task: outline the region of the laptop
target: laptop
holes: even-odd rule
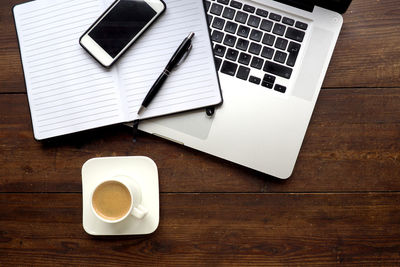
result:
[[[293,170],[339,34],[343,22],[342,15],[347,9],[352,0],[311,0],[307,1],[287,0],[205,0],[205,6],[215,58],[215,63],[219,76],[224,103],[212,109],[192,111],[144,121],[138,126],[141,130],[250,168],[283,179],[289,178]]]

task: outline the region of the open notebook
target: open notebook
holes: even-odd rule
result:
[[[37,0],[15,6],[13,10],[20,47],[35,138],[39,140],[107,125],[131,121],[138,118],[137,111],[146,94],[184,38],[191,32],[195,32],[192,50],[185,62],[173,72],[147,110],[142,113],[140,119],[148,118],[217,104],[222,101],[217,74],[215,69],[210,39],[202,0],[165,0],[168,9],[129,50],[111,70],[103,69],[79,44],[79,38],[113,1],[107,0]]]

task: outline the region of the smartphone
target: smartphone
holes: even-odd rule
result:
[[[166,9],[165,3],[161,0],[116,0],[96,21],[80,38],[80,45],[86,50],[102,65],[107,68],[111,66],[145,31]]]

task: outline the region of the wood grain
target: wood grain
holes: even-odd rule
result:
[[[0,194],[0,266],[26,265],[80,265],[84,266],[153,265],[233,265],[237,266],[252,265],[285,265],[324,264],[328,265],[345,264],[395,265],[400,264],[400,212],[399,214],[400,193],[377,194],[161,194],[161,222],[156,232],[148,236],[108,238],[91,237],[84,232],[81,223],[81,194]]]
[[[354,0],[344,18],[344,24],[323,86],[333,88],[360,87],[399,87],[400,67],[400,46],[398,45],[400,38],[400,7],[397,0],[376,1],[372,0]],[[0,7],[0,58],[0,92],[25,92],[25,89],[18,47],[12,14],[12,7],[16,4],[26,2],[22,0],[6,0]]]
[[[293,175],[289,180],[283,181],[141,132],[137,143],[132,143],[130,130],[123,126],[112,126],[40,142],[34,141],[11,7],[27,0],[4,0],[0,8],[0,266],[137,266],[178,266],[182,265],[239,266],[255,265],[262,266],[321,265],[400,266],[400,99],[400,6],[397,0],[376,1],[372,0],[354,0],[344,18],[344,24],[325,81],[305,138]],[[160,225],[155,233],[145,236],[111,237],[93,237],[86,234],[82,227],[81,165],[91,157],[142,155],[153,158],[159,167],[160,201]]]
[[[345,14],[343,27],[323,85],[325,87],[399,87],[400,83],[400,46],[398,45],[400,38],[400,7],[397,1],[354,0]]]
[[[0,165],[9,167],[0,169],[0,192],[80,192],[80,168],[85,161],[92,157],[107,156],[143,155],[151,157],[159,165],[160,187],[162,192],[325,192],[348,191],[400,191],[400,108],[400,89],[369,89],[327,90],[322,92],[308,130],[293,176],[287,181],[280,181],[271,177],[185,147],[142,133],[137,143],[132,143],[129,129],[122,126],[115,126],[60,138],[42,143],[33,140],[30,119],[25,95],[0,95]]]

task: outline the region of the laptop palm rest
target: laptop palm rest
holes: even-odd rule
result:
[[[296,81],[296,86],[293,91],[292,95],[303,99],[308,101],[312,100],[317,88],[309,85],[312,84],[319,84],[319,82],[325,76],[326,68],[322,71],[314,71],[317,70],[322,70],[324,67],[329,65],[325,62],[331,58],[328,55],[331,51],[330,47],[334,44],[333,40],[335,37],[334,33],[314,26],[310,41],[308,43],[309,45],[307,49],[306,55],[303,60],[298,77]]]

